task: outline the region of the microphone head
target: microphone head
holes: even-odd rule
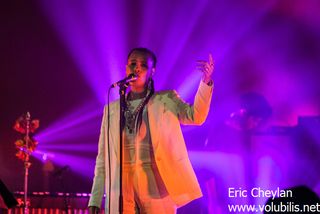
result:
[[[138,77],[139,76],[134,73],[130,73],[128,76],[129,79],[133,79]]]
[[[128,86],[127,84],[130,82],[135,81],[138,77],[139,76],[134,73],[130,73],[127,77],[115,83],[114,83],[109,87],[113,88],[117,86],[124,85],[124,84]]]

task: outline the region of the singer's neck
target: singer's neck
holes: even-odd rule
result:
[[[147,90],[145,90],[140,93],[138,93],[131,91],[128,93],[127,100],[130,100],[128,101],[132,100],[141,99],[145,97],[146,97],[147,93]]]
[[[146,91],[147,90],[146,87],[137,87],[131,86],[130,89],[131,92],[136,93],[142,93]]]

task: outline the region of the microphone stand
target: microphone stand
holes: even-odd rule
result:
[[[28,191],[28,183],[29,169],[31,165],[30,161],[29,163],[29,158],[30,154],[28,150],[29,146],[30,136],[29,137],[30,131],[30,123],[31,117],[29,112],[28,111],[25,118],[26,122],[26,132],[25,139],[26,143],[25,148],[24,154],[25,152],[24,165],[24,214],[28,214],[29,212],[27,211],[29,211],[27,199]]]
[[[62,173],[58,175],[58,179],[59,179],[62,190],[64,194],[63,194],[64,210],[66,213],[67,214],[68,214],[68,211],[71,207],[68,202],[67,193],[67,192],[64,181],[63,176],[63,172],[60,172]]]
[[[119,150],[120,156],[120,174],[119,178],[120,180],[119,185],[120,183],[119,192],[119,213],[122,214],[123,212],[123,196],[122,185],[123,163],[123,139],[122,134],[124,129],[125,123],[125,117],[124,115],[126,108],[125,96],[128,85],[124,84],[120,84],[119,86],[120,102],[120,121],[119,119],[120,127],[119,131],[120,141],[120,152]]]
[[[64,172],[68,171],[70,167],[67,165],[65,165],[65,166],[56,171],[52,176],[55,177],[57,176],[58,179],[61,187],[61,189],[63,193],[64,210],[66,213],[67,214],[69,213],[68,210],[71,209],[71,205],[69,203],[70,200],[68,200],[67,189],[64,180]],[[74,212],[72,209],[72,213]]]

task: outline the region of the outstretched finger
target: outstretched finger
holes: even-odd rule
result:
[[[199,64],[204,64],[209,63],[207,61],[203,60],[197,60],[196,63]]]
[[[196,67],[199,68],[205,68],[209,65],[207,64],[197,64]]]
[[[213,65],[214,63],[214,61],[211,53],[209,53],[209,61],[210,65]]]

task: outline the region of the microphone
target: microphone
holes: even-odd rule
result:
[[[119,86],[125,84],[126,84],[133,81],[137,79],[138,77],[136,74],[132,73],[130,75],[123,79],[117,82],[112,84],[111,87],[112,88],[117,87],[115,86]]]

